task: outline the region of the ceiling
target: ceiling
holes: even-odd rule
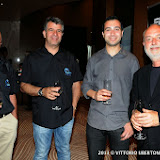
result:
[[[21,19],[23,17],[31,13],[41,9],[50,7],[57,4],[63,4],[75,1],[80,1],[78,0],[0,0],[0,21],[17,21]]]

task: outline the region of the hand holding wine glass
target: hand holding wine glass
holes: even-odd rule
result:
[[[59,80],[55,82],[54,83],[54,87],[60,87],[59,91],[57,92],[60,94],[62,94],[63,91],[62,86]]]
[[[112,91],[112,87],[111,82],[112,84],[111,80],[104,80],[104,87],[103,88],[109,91]],[[103,102],[103,104],[108,105],[112,104],[111,103],[111,100],[112,94],[108,95],[104,95],[102,96],[107,97],[111,98],[109,99],[108,100]]]
[[[61,95],[63,91],[60,81],[59,80],[55,82],[54,83],[54,87],[60,87],[60,88],[57,93],[59,93]],[[55,106],[52,106],[52,110],[61,110],[61,106],[60,108],[58,101],[58,96],[55,100],[56,104]]]
[[[134,107],[134,114],[136,114],[136,110],[142,113],[143,112],[142,109],[144,108],[143,104],[141,100],[139,100],[135,102]],[[139,132],[134,134],[134,138],[138,140],[145,140],[147,138],[145,134],[140,130]]]

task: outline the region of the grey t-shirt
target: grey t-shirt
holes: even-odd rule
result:
[[[107,79],[111,79],[112,81],[112,104],[110,105],[106,105],[101,102],[97,101],[93,99],[91,101],[90,107],[88,115],[88,124],[93,127],[98,129],[105,130],[114,130],[118,129],[122,127],[128,122],[129,122],[128,114],[128,110],[130,98],[130,93],[132,85],[132,81],[134,73],[139,69],[139,64],[137,59],[133,54],[126,51],[122,49],[116,55],[112,57],[107,53],[106,48],[104,48],[98,52],[93,55],[88,61],[86,73],[84,77],[82,87],[82,91],[85,97],[90,98],[85,94],[91,89],[97,91],[103,88],[103,81]]]

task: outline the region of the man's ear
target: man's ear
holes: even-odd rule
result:
[[[145,46],[145,42],[141,43],[144,45],[142,46]]]
[[[44,38],[46,38],[46,31],[44,29],[42,33]]]
[[[102,35],[104,39],[104,32],[102,32]]]
[[[122,38],[124,34],[124,29],[122,32]]]

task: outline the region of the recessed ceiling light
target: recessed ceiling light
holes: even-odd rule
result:
[[[1,1],[0,5],[3,6],[3,3]]]

